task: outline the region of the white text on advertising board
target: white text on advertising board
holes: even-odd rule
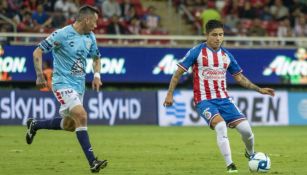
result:
[[[104,74],[124,74],[126,73],[125,64],[125,59],[123,58],[114,58],[102,57],[101,60],[101,73]],[[88,73],[92,72],[92,66],[93,60],[91,59],[87,59],[87,62],[86,73]]]
[[[88,111],[90,120],[91,119],[105,119],[109,120],[109,125],[114,125],[116,117],[120,120],[136,120],[140,118],[141,114],[141,103],[138,99],[134,98],[115,98],[112,100],[109,98],[103,98],[103,94],[99,93],[97,98],[90,98],[88,103],[89,107],[89,111]]]
[[[156,75],[161,73],[166,75],[170,75],[174,73],[176,71],[177,67],[178,60],[176,59],[175,58],[173,54],[168,54],[164,56],[158,64],[153,70],[152,72],[155,76]]]
[[[26,63],[26,58],[24,57],[14,57],[8,56],[6,57],[0,57],[0,72],[9,72],[13,73],[17,72],[19,73],[26,72],[25,61]]]
[[[32,117],[42,119],[50,119],[54,117],[56,113],[56,107],[55,100],[54,98],[46,97],[34,97],[25,99],[25,98],[18,97],[15,95],[15,91],[11,91],[10,96],[8,97],[2,97],[0,100],[0,113],[1,119],[22,119],[22,122],[24,125],[28,117]]]
[[[270,64],[268,68],[267,68],[263,71],[263,75],[268,76],[274,73],[279,76],[290,75],[302,75],[307,76],[307,61],[297,60],[290,60],[292,59],[285,56],[277,56]]]

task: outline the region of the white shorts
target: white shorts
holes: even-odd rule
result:
[[[70,110],[74,107],[78,105],[83,105],[83,94],[79,94],[74,90],[70,88],[66,88],[68,89],[60,89],[53,92],[56,98],[60,103],[61,105],[59,111],[60,116],[64,117],[68,117],[69,115]]]

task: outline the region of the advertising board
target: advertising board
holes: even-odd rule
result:
[[[288,99],[287,92],[283,91],[277,91],[274,97],[271,97],[266,95],[262,95],[256,92],[250,91],[230,91],[231,98],[233,99],[237,107],[245,114],[252,125],[289,125],[288,112]],[[171,107],[164,107],[163,104],[167,91],[158,91],[159,126],[170,126],[177,125],[181,126],[192,125],[205,125],[205,121],[197,115],[193,102],[193,91],[176,91],[174,94],[174,105]]]
[[[85,94],[83,102],[84,102],[84,106],[88,114],[88,123],[91,124],[117,125],[124,124],[150,124],[154,125],[157,124],[157,109],[156,92],[152,91],[142,92],[127,91],[121,92],[96,92],[90,91]],[[0,93],[0,125],[16,125],[25,124],[27,119],[32,117],[39,120],[49,119],[59,116],[59,104],[51,92],[43,92],[31,90],[2,90]]]
[[[101,71],[104,82],[109,83],[168,83],[173,73],[177,68],[177,63],[187,52],[189,48],[156,48],[134,47],[99,47],[102,56],[101,61]],[[296,49],[229,49],[243,69],[243,73],[253,82],[259,84],[273,84],[277,85],[286,84],[290,84],[294,85],[301,84],[307,84],[307,54],[306,49],[302,48]],[[36,77],[33,65],[32,51],[36,48],[33,46],[3,46],[4,55],[0,56],[0,81],[30,81],[35,82]],[[85,69],[87,82],[91,81],[93,77],[92,72],[92,59],[87,59],[87,65]],[[190,82],[191,75],[186,73],[181,80],[181,83]],[[52,57],[50,53],[43,57],[45,62],[52,62]],[[227,75],[229,84],[234,84],[235,80],[229,75]]]

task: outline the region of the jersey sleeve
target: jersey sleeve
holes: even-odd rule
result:
[[[55,31],[45,39],[38,44],[38,47],[41,48],[44,53],[48,53],[49,52],[55,48],[60,47],[62,42],[65,40],[62,30],[59,30],[61,29]]]
[[[227,69],[230,74],[234,76],[242,72],[243,71],[242,69],[237,62],[233,56],[233,55],[228,52],[227,53],[230,59],[230,63],[228,69]]]
[[[96,39],[93,33],[91,35],[92,43],[93,43],[90,50],[90,54],[91,58],[100,58],[101,56],[100,52],[97,45]]]
[[[200,46],[195,46],[195,47],[189,50],[186,54],[179,62],[177,65],[178,66],[185,70],[186,71],[188,71],[189,67],[193,65],[193,64],[197,58],[199,54],[200,50]]]

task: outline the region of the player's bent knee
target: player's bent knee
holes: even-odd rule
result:
[[[63,130],[73,132],[75,131],[75,126],[68,126],[63,128],[65,129]]]
[[[65,129],[67,131],[74,132],[76,128],[74,127],[69,127]]]
[[[222,131],[227,130],[227,126],[225,122],[226,121],[220,121],[222,122],[217,123],[214,129],[218,132]]]
[[[78,122],[79,123],[83,125],[86,125],[87,121],[87,116],[86,115],[82,115],[80,114],[79,116],[75,118]]]
[[[67,116],[64,120],[63,125],[63,129],[67,131],[71,131],[71,132],[75,131],[75,127],[76,129],[75,125],[75,121],[72,119],[68,117]]]
[[[217,116],[213,116],[215,117],[211,120],[210,125],[211,129],[214,129],[217,124],[221,122],[224,122],[224,119],[219,115],[215,115]]]

